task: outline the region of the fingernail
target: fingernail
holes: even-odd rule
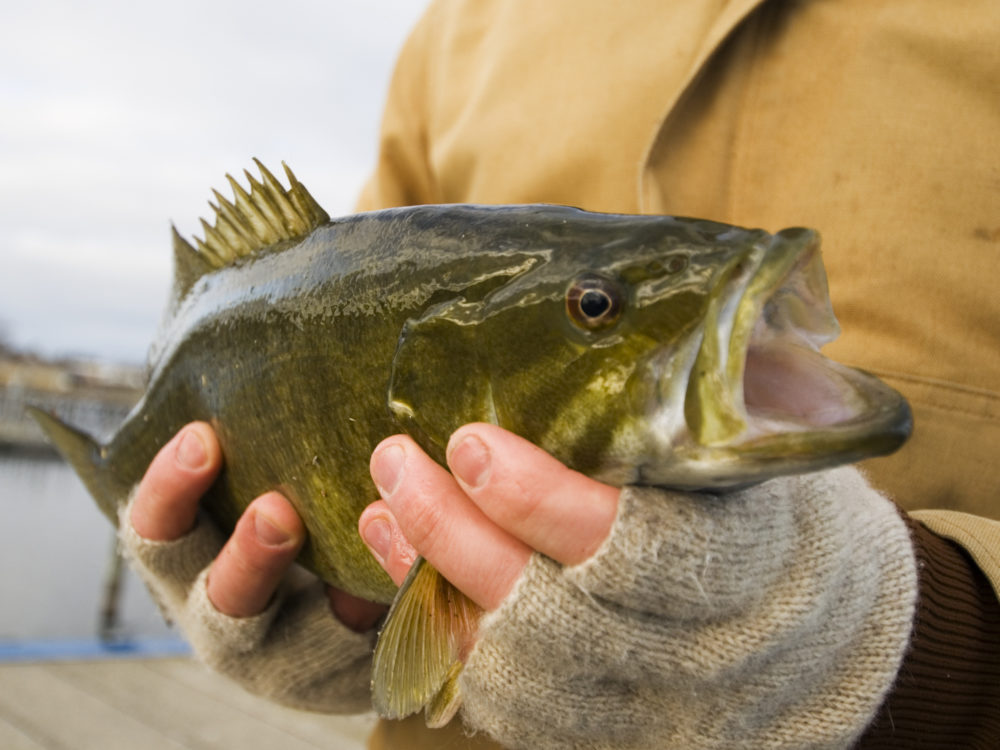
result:
[[[468,486],[475,488],[483,485],[487,481],[491,464],[491,455],[488,447],[477,435],[468,435],[461,440],[448,457],[448,463],[455,476]]]
[[[206,463],[208,455],[204,443],[196,430],[187,430],[176,449],[176,459],[178,463],[185,468],[190,469],[197,469],[202,467]]]
[[[273,547],[278,547],[287,544],[292,538],[291,534],[261,512],[257,511],[255,515],[254,523],[255,533],[258,539],[265,545]]]
[[[391,495],[397,487],[402,477],[405,455],[402,447],[396,444],[391,444],[374,453],[371,464],[371,471],[372,477],[380,493],[384,497]]]
[[[384,564],[388,557],[390,552],[392,535],[390,525],[385,519],[374,519],[363,528],[362,532],[362,536],[365,542],[373,554],[381,564]]]

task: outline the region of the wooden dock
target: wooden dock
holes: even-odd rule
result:
[[[354,717],[325,716],[287,709],[255,697],[188,658],[124,659],[0,664],[0,748],[7,750],[224,750],[362,750],[375,721],[374,716]]]

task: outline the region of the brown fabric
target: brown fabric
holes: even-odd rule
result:
[[[993,282],[1000,232],[997,208],[1000,188],[1000,108],[995,104],[1000,68],[1000,5],[994,0],[821,0],[810,2],[744,0],[645,2],[495,0],[435,1],[402,52],[387,104],[376,171],[358,201],[361,209],[425,202],[554,202],[595,210],[681,214],[776,230],[789,225],[811,225],[822,232],[834,306],[845,332],[829,349],[832,356],[877,373],[902,390],[914,406],[917,433],[900,454],[865,466],[876,485],[907,508],[948,508],[1000,519],[1000,475],[994,470],[1000,435],[1000,297]]]
[[[642,210],[706,217],[772,229],[803,224],[821,231],[832,300],[844,333],[825,350],[840,361],[875,372],[904,393],[915,410],[915,434],[898,455],[865,463],[875,486],[890,493],[905,508],[948,508],[1000,519],[1000,475],[996,470],[1000,431],[1000,297],[993,282],[1000,239],[1000,109],[997,105],[1000,71],[1000,4],[992,1],[943,3],[938,0],[839,0],[812,2],[764,2],[726,40],[666,117],[643,174]]]
[[[961,547],[930,532],[922,523],[910,522],[918,558],[920,595],[911,647],[891,693],[857,747],[861,750],[912,750],[918,748],[941,750],[952,748],[995,750],[1000,744],[1000,614],[1000,607],[989,582]]]
[[[1000,72],[1000,5],[993,0],[812,0],[741,0],[611,3],[601,0],[538,3],[531,0],[436,0],[406,46],[390,90],[376,170],[359,203],[361,209],[436,201],[565,203],[593,210],[683,214],[775,229],[800,223],[821,229],[833,300],[845,333],[829,350],[832,356],[878,373],[905,394],[914,408],[916,431],[910,443],[895,456],[866,463],[870,477],[907,509],[944,508],[1000,519],[1000,298],[993,280],[1000,240],[1000,115],[996,95]],[[968,670],[940,641],[954,618],[946,589],[954,583],[974,619],[989,618],[998,605],[963,552],[920,529],[925,555],[926,612],[922,612],[910,658],[918,684],[902,677],[884,716],[896,729],[897,747],[964,747],[964,729],[952,741],[940,731],[959,731],[936,707],[938,695]],[[995,526],[982,518],[975,529],[957,537],[981,565],[996,542]],[[985,630],[968,645],[984,669],[994,669],[998,642]],[[987,715],[998,706],[995,691],[965,693]],[[940,684],[921,666],[923,650],[945,678]],[[1000,586],[996,565],[987,569],[995,588]],[[938,554],[950,575],[936,576]],[[903,710],[922,701],[926,711]]]
[[[932,509],[912,512],[910,516],[920,522],[937,536],[950,540],[960,546],[972,559],[975,564],[986,576],[992,585],[994,593],[1000,598],[1000,523],[974,515],[953,511]]]

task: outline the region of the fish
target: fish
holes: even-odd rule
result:
[[[429,727],[446,724],[461,704],[462,655],[474,638],[481,611],[421,558],[398,590],[364,545],[356,529],[361,511],[378,496],[367,469],[372,450],[384,437],[405,431],[443,466],[448,437],[461,425],[476,421],[497,424],[537,444],[570,467],[609,484],[722,492],[782,475],[815,471],[894,451],[908,438],[913,420],[906,399],[876,377],[823,356],[820,349],[840,333],[831,305],[817,231],[796,226],[772,233],[695,218],[595,213],[558,205],[418,205],[330,218],[285,164],[287,187],[256,159],[259,178],[246,171],[249,189],[228,174],[232,199],[214,190],[214,225],[202,220],[205,237],[191,244],[173,229],[174,283],[159,332],[150,348],[148,382],[139,403],[111,436],[102,441],[39,409],[32,413],[113,523],[160,447],[190,420],[207,420],[218,435],[225,466],[201,503],[218,527],[229,532],[251,499],[273,489],[285,494],[301,517],[309,535],[298,561],[325,582],[365,599],[391,605],[372,657],[372,704],[383,717],[398,718],[423,710]]]

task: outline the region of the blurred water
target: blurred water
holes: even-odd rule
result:
[[[0,507],[3,521],[0,525],[0,643],[92,641],[98,636],[100,611],[105,577],[111,563],[114,540],[112,526],[100,512],[72,470],[58,458],[41,455],[0,454]],[[118,600],[118,634],[121,640],[179,638],[175,631],[167,627],[144,587],[131,571],[126,572]]]

